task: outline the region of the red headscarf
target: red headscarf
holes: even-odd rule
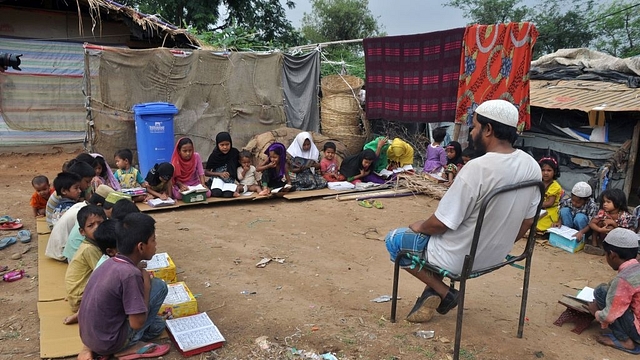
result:
[[[189,138],[184,137],[179,139],[174,150],[172,155],[171,162],[174,167],[174,173],[173,178],[174,182],[178,181],[183,183],[191,179],[196,170],[196,160],[195,151],[192,157],[188,160],[184,160],[180,155],[180,150],[179,145],[184,138],[190,141],[186,143],[192,143]]]

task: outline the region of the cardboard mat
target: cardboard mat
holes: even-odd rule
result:
[[[185,203],[181,200],[176,200],[176,204],[167,206],[156,207],[152,207],[145,203],[136,203],[141,212],[145,212],[161,210],[174,209],[187,206],[199,205],[203,205],[217,203],[222,203],[247,200],[252,200],[257,198],[257,194],[253,193],[252,195],[246,196],[242,196],[234,198],[225,198],[215,197],[207,198],[207,201],[198,202],[194,203]]]
[[[37,234],[49,234],[51,231],[44,217],[39,217],[37,218],[36,219],[36,224]]]
[[[38,302],[37,306],[40,323],[40,358],[55,358],[72,356],[77,355],[83,346],[79,336],[79,331],[78,324],[67,325],[63,324],[64,318],[72,314],[69,304],[63,300],[58,301]]]
[[[67,264],[50,258],[45,255],[45,251],[49,237],[49,234],[40,234],[38,237],[38,302],[44,302],[62,300],[66,298],[66,293],[64,280],[67,268]]]

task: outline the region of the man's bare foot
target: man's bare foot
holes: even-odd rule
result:
[[[604,335],[598,336],[596,339],[597,342],[604,345],[616,348],[618,348],[610,336],[614,336],[612,334],[608,336]],[[631,350],[635,349],[635,343],[630,339],[628,339],[624,341],[618,340],[619,344],[626,349]]]
[[[91,360],[93,359],[93,355],[91,350],[88,347],[84,346],[83,347],[83,348],[79,353],[77,357],[78,360]]]
[[[67,317],[63,320],[63,324],[67,325],[74,324],[78,322],[78,313],[74,313],[74,314]]]

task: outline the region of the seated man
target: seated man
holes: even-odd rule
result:
[[[426,220],[413,223],[409,227],[392,230],[386,237],[386,245],[393,262],[399,252],[404,250],[414,252],[413,261],[408,257],[402,259],[399,265],[427,285],[406,320],[413,322],[424,322],[430,320],[435,311],[443,315],[457,306],[457,290],[450,290],[439,275],[419,270],[416,262],[424,261],[458,274],[462,269],[464,258],[469,252],[482,200],[493,189],[504,186],[532,180],[542,180],[540,167],[534,159],[523,151],[514,149],[512,145],[517,138],[518,109],[506,100],[490,100],[481,104],[475,111],[471,133],[477,157],[465,165],[458,174],[455,181],[440,202],[434,214]],[[523,236],[532,224],[540,198],[539,189],[528,188],[499,196],[488,206],[474,262],[474,270],[501,263],[512,248],[514,242]]]

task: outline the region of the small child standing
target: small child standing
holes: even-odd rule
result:
[[[631,230],[620,228],[615,228],[608,233],[603,242],[603,247],[608,265],[618,273],[609,284],[601,284],[594,289],[594,300],[588,304],[589,311],[601,325],[603,329],[607,328],[612,332],[603,334],[596,338],[596,342],[633,354],[640,354],[640,329],[637,321],[640,317],[640,272],[640,264],[636,259],[638,252],[638,235]]]
[[[539,164],[541,168],[542,176],[542,181],[545,187],[545,192],[542,209],[546,210],[546,214],[540,217],[537,224],[537,231],[544,232],[555,224],[559,218],[559,210],[558,206],[562,193],[562,188],[556,179],[560,176],[560,172],[557,160],[551,157],[544,157],[539,160]]]
[[[156,252],[155,220],[149,215],[141,213],[132,213],[116,224],[118,254],[104,262],[99,268],[95,269],[87,284],[78,314],[80,337],[84,346],[77,359],[93,359],[92,351],[100,356],[130,357],[159,357],[169,352],[170,344],[160,345],[146,342],[161,334],[165,328],[165,322],[157,314],[168,292],[167,285],[161,279],[151,278],[147,270],[137,267],[142,260],[150,260]]]
[[[448,180],[443,184],[446,186],[451,186],[457,173],[462,167],[464,164],[462,157],[462,151],[461,144],[456,141],[452,141],[446,146],[445,150],[447,158],[447,164],[444,171],[445,175],[445,179]]]
[[[323,147],[323,151],[324,155],[320,163],[320,169],[323,176],[326,181],[329,182],[345,181],[346,177],[339,172],[339,165],[336,158],[336,147],[335,143],[331,142],[326,142]]]
[[[627,212],[627,207],[626,196],[622,190],[618,189],[607,189],[601,193],[600,209],[595,217],[591,219],[590,227],[594,232],[590,245],[585,243],[584,253],[595,255],[605,255],[604,251],[601,247],[602,239],[613,229],[620,227],[622,228],[635,230],[636,226],[636,220],[634,216]]]
[[[237,170],[237,178],[240,182],[243,192],[251,191],[259,193],[263,190],[261,186],[257,183],[256,178],[256,168],[251,163],[251,153],[245,150],[244,150],[239,153],[239,162],[240,166]]]
[[[42,175],[37,175],[32,180],[32,186],[35,191],[32,196],[30,202],[35,217],[41,217],[46,215],[46,210],[47,202],[49,198],[55,191],[50,185],[49,180],[46,176]]]
[[[263,190],[258,194],[262,196],[270,194],[272,189],[277,188],[282,188],[283,193],[291,190],[291,181],[289,174],[288,163],[286,157],[286,148],[282,143],[274,142],[266,149],[265,154],[269,157],[255,170],[262,173],[262,177],[261,179]]]
[[[433,139],[432,143],[427,146],[425,157],[425,161],[423,169],[423,172],[432,174],[436,174],[441,173],[444,167],[447,163],[447,159],[445,149],[441,147],[441,144],[444,139],[446,135],[446,129],[442,128],[438,128],[433,131]]]
[[[90,204],[79,210],[77,216],[80,232],[85,238],[78,248],[70,262],[65,275],[65,285],[67,296],[67,300],[74,315],[69,316],[64,319],[64,324],[72,324],[77,322],[77,314],[84,291],[89,278],[95,268],[98,261],[103,254],[94,237],[94,233],[100,224],[106,220],[106,216],[102,208],[92,204]]]
[[[155,165],[148,173],[145,179],[147,186],[147,194],[145,202],[154,198],[158,198],[165,200],[171,197],[172,181],[171,182],[174,172],[173,164],[166,162]]]
[[[49,198],[47,205],[46,219],[48,224],[53,227],[66,211],[69,208],[79,201],[82,191],[80,184],[82,180],[78,175],[68,172],[60,172],[53,182],[54,187],[56,192]],[[49,213],[49,205],[55,196],[55,205]]]
[[[146,183],[138,169],[132,166],[133,154],[131,150],[127,149],[124,149],[117,151],[114,157],[118,169],[115,171],[114,176],[120,185],[121,189],[130,189],[140,187],[147,187],[148,184]],[[145,197],[144,195],[140,196],[134,197],[134,201],[143,201]]]
[[[591,219],[597,214],[598,208],[595,202],[591,196],[592,192],[590,185],[585,182],[578,182],[573,186],[570,198],[565,199],[560,202],[559,219],[554,225],[554,227],[560,227],[563,225],[579,231],[575,235],[577,239],[582,239],[590,228],[589,224]]]

